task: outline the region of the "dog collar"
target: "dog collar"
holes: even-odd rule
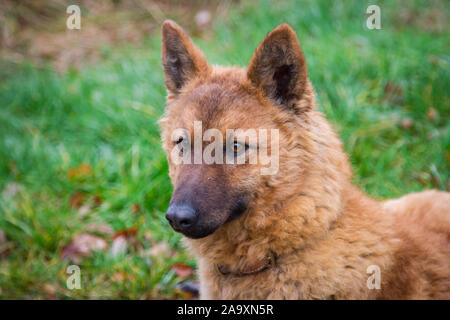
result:
[[[238,276],[238,277],[256,274],[264,271],[275,266],[276,260],[275,254],[271,251],[264,259],[260,261],[256,264],[246,269],[234,272],[230,271],[230,268],[223,264],[215,264],[215,268],[218,273],[223,276],[229,275]]]

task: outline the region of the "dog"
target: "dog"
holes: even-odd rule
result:
[[[381,202],[375,201],[352,184],[351,166],[340,141],[322,113],[317,110],[314,88],[308,78],[306,62],[295,33],[289,25],[282,24],[269,33],[258,46],[247,68],[212,66],[179,25],[169,20],[162,24],[162,60],[167,97],[165,114],[160,121],[162,142],[169,164],[169,174],[175,189],[165,216],[174,230],[183,234],[183,241],[197,259],[201,299],[450,299],[450,193],[433,190],[410,194],[398,199]],[[265,148],[278,154],[277,168],[270,174],[262,174],[262,162],[237,164],[194,162],[195,124],[201,122],[200,134],[211,128],[225,135],[227,129],[265,129],[278,131],[278,142]],[[227,146],[224,157],[243,152],[244,156],[253,148],[246,141],[237,141],[236,135]],[[215,136],[215,153],[219,154],[223,142]],[[207,141],[199,139],[196,146],[204,147]],[[180,163],[178,158],[186,155],[185,161]]]

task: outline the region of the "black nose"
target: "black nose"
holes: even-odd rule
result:
[[[185,231],[194,225],[197,219],[196,211],[190,206],[185,204],[181,205],[171,204],[166,213],[166,218],[174,229],[181,232]]]

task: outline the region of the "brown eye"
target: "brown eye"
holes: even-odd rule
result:
[[[242,149],[242,145],[236,142],[234,142],[233,149],[234,153],[237,153]]]
[[[185,138],[181,137],[175,142],[177,146],[180,150],[182,153],[184,150],[184,139]]]
[[[235,155],[236,156],[240,155],[248,149],[248,146],[246,144],[235,141],[233,145],[233,151]]]

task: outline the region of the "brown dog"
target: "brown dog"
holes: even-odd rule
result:
[[[210,66],[201,52],[177,24],[167,20],[162,27],[162,58],[168,92],[166,114],[161,121],[163,145],[170,165],[170,176],[175,188],[166,216],[173,228],[186,236],[186,243],[198,259],[201,299],[450,299],[450,193],[427,191],[380,203],[372,199],[352,185],[350,164],[339,140],[322,114],[316,108],[314,90],[308,78],[305,60],[294,31],[286,23],[270,32],[256,50],[247,68]],[[273,174],[261,174],[263,163],[225,164],[199,162],[175,164],[177,152],[192,161],[195,121],[201,121],[201,133],[212,127],[226,135],[226,129],[234,128],[277,129],[280,143],[266,147],[271,153],[278,151],[278,170]],[[234,137],[230,149],[233,156],[249,153],[253,146]],[[183,127],[185,134],[173,134]]]

